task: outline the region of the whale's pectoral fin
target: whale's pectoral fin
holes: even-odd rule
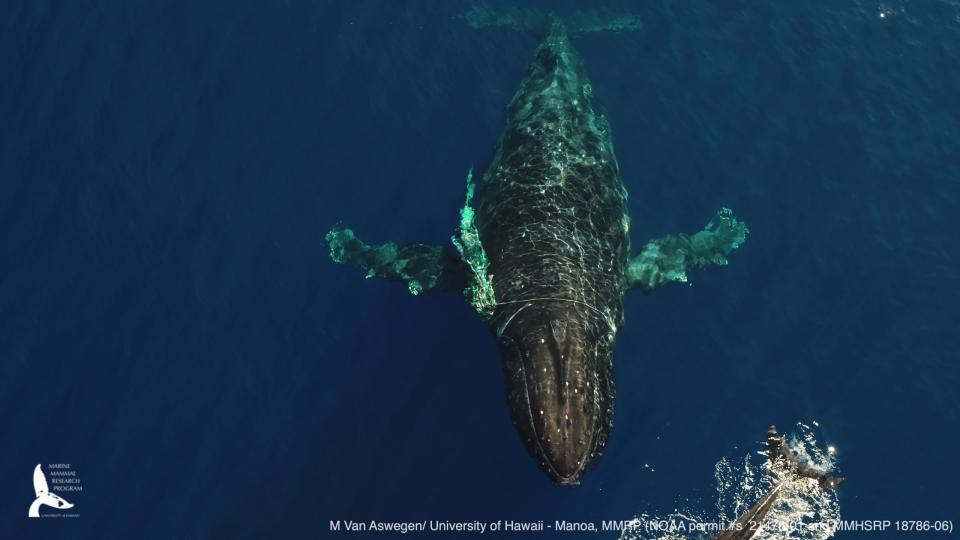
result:
[[[330,248],[330,256],[336,262],[355,265],[367,270],[367,277],[379,277],[406,282],[411,293],[416,295],[424,291],[462,291],[467,287],[469,270],[461,260],[441,247],[417,244],[409,245],[399,245],[392,243],[372,245],[359,240],[349,228],[336,227],[325,235]]]
[[[744,223],[737,220],[729,208],[722,208],[704,229],[692,235],[676,234],[649,241],[640,253],[632,258],[629,262],[626,276],[628,287],[640,289],[648,293],[663,284],[672,281],[687,282],[686,272],[692,269],[699,268],[710,264],[723,265],[727,264],[727,255],[742,244],[745,240],[748,230]]]

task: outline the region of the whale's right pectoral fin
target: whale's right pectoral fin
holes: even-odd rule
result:
[[[469,270],[461,260],[440,246],[430,246],[418,244],[406,245],[398,245],[394,243],[376,244],[372,245],[359,240],[349,228],[336,227],[325,235],[330,248],[330,256],[336,262],[355,265],[367,270],[367,277],[380,277],[405,282],[411,293],[415,295],[425,291],[462,291],[467,287]]]
[[[632,258],[629,262],[626,274],[628,288],[639,288],[645,292],[649,292],[670,281],[687,282],[687,271],[712,264],[719,265],[727,264],[727,256],[744,242],[749,231],[743,222],[737,220],[729,208],[722,208],[707,225],[704,229],[692,235],[674,234],[649,241],[640,253]]]
[[[392,243],[374,245],[366,244],[357,238],[351,229],[336,227],[326,234],[331,257],[336,262],[356,265],[367,270],[367,277],[381,277],[405,282],[413,295],[426,291],[461,292],[476,311],[484,318],[492,317],[496,304],[488,260],[474,219],[475,213],[472,204],[474,192],[473,173],[472,168],[468,171],[466,180],[467,188],[464,207],[460,210],[460,223],[457,234],[450,238],[460,257],[440,246],[412,245],[399,245]]]

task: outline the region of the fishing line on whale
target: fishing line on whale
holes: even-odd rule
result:
[[[500,337],[506,329],[510,322],[522,311],[526,308],[533,306],[532,302],[543,301],[556,301],[576,303],[587,307],[602,317],[608,325],[610,330],[616,332],[616,327],[606,314],[602,312],[597,308],[586,302],[574,299],[547,297],[541,297],[522,300],[497,302],[496,306],[512,304],[523,303],[526,304],[512,314],[503,325],[497,330],[497,336]]]

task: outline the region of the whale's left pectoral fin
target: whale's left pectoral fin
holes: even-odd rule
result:
[[[336,227],[325,235],[330,248],[330,256],[336,262],[355,265],[367,270],[367,277],[380,277],[405,282],[411,293],[416,295],[424,291],[462,291],[467,287],[469,270],[461,260],[440,246],[429,246],[420,244],[398,245],[394,243],[376,244],[368,244],[358,239],[350,228]]]
[[[686,271],[712,264],[721,265],[727,264],[727,256],[744,242],[749,231],[743,222],[737,220],[730,209],[722,208],[707,225],[704,229],[692,235],[676,234],[649,241],[640,253],[632,258],[628,265],[626,278],[628,286],[649,292],[663,284],[672,281],[687,282]]]

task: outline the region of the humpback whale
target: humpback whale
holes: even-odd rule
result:
[[[326,236],[333,261],[360,266],[371,276],[403,281],[414,295],[427,291],[461,291],[491,329],[500,349],[510,412],[520,439],[550,479],[558,484],[577,484],[605,446],[612,426],[614,389],[612,358],[615,336],[624,323],[622,297],[629,290],[651,291],[670,281],[686,281],[689,270],[712,264],[727,264],[726,256],[744,242],[748,230],[727,208],[722,209],[696,234],[674,234],[649,241],[631,256],[627,194],[614,152],[609,123],[593,106],[592,87],[571,38],[588,32],[634,30],[641,26],[636,16],[580,12],[563,18],[530,10],[495,11],[475,6],[464,18],[474,27],[506,27],[528,32],[540,40],[518,89],[506,108],[506,125],[479,183],[474,182],[472,168],[467,174],[467,192],[458,230],[452,238],[453,251],[440,246],[363,243],[350,229],[337,225]]]

